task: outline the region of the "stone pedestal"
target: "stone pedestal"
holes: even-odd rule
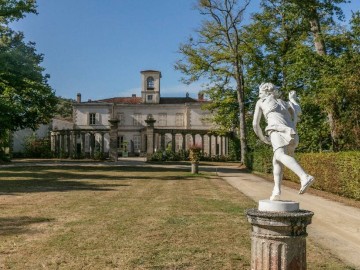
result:
[[[289,212],[271,211],[261,211],[257,209],[251,209],[247,211],[247,217],[252,226],[251,243],[251,270],[306,270],[306,237],[307,235],[306,228],[311,222],[313,212],[304,210],[297,210]],[[281,202],[275,202],[276,205]]]
[[[110,160],[115,161],[115,163],[118,159],[117,136],[118,138],[118,126],[119,120],[115,118],[113,118],[109,120],[110,126],[110,145],[109,156]]]
[[[153,119],[152,115],[149,115],[147,119],[145,121],[147,125],[146,133],[147,139],[147,145],[146,147],[147,157],[151,157],[151,156],[154,152],[154,124],[156,121],[157,120]]]
[[[193,174],[197,174],[199,173],[199,169],[198,166],[199,168],[199,163],[197,162],[192,162],[191,165],[191,173]]]

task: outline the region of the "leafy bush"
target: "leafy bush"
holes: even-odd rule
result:
[[[240,141],[238,137],[234,136],[232,137],[230,137],[228,143],[229,141],[229,150],[227,159],[235,161],[240,160]]]
[[[201,146],[197,145],[192,145],[189,150],[190,152],[189,154],[189,158],[191,162],[195,162],[196,163],[200,161],[201,155]]]
[[[296,158],[305,171],[314,176],[316,180],[312,187],[317,189],[322,190],[353,199],[360,200],[360,151],[353,151],[351,152],[334,152],[312,153],[297,153]],[[273,155],[271,147],[259,147],[258,149],[250,154],[251,166],[251,170],[267,173],[272,173],[272,157]],[[299,178],[292,172],[285,167],[284,178],[299,183]]]
[[[151,161],[176,161],[189,160],[189,155],[188,151],[184,151],[174,152],[168,149],[164,151],[158,151],[151,155],[150,160]]]
[[[272,173],[272,161],[273,153],[272,148],[264,144],[260,144],[252,151],[248,153],[247,159],[247,163],[248,167],[252,170],[261,172],[266,173]]]
[[[163,158],[163,153],[162,151],[158,151],[154,153],[153,153],[150,158],[150,161],[161,161],[165,160]]]
[[[301,165],[309,174],[314,175],[316,180],[313,185],[314,188],[326,191],[346,197],[358,200],[360,200],[360,151],[352,151],[350,152],[322,153],[300,153],[295,156]],[[299,182],[298,177],[286,168],[284,176],[290,180],[295,182]]]
[[[25,142],[25,149],[24,153],[26,157],[37,158],[51,158],[52,156],[50,139],[47,137],[43,138],[39,138],[35,135],[32,135],[26,139]]]

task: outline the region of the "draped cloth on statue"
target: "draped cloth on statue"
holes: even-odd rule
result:
[[[297,147],[299,139],[295,128],[295,124],[289,110],[293,110],[293,104],[290,104],[279,99],[275,99],[273,95],[269,95],[261,101],[267,105],[262,107],[267,109],[264,113],[267,124],[267,126],[265,129],[266,133],[270,136],[270,138],[274,151],[279,148],[288,146]]]

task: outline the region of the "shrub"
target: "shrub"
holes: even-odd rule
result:
[[[165,160],[163,158],[163,153],[162,151],[158,151],[154,153],[153,153],[150,158],[150,161],[161,161]]]
[[[233,160],[235,161],[240,160],[240,141],[238,137],[232,136],[234,137],[230,137],[228,143],[229,141],[229,150],[227,159],[229,160]]]
[[[330,192],[342,196],[358,200],[360,200],[360,152],[351,151],[353,152],[320,153],[300,153],[295,156],[303,168],[310,174],[314,176],[316,180],[313,185],[314,188]],[[285,171],[284,177],[295,182],[299,182],[298,177],[293,173],[287,169]]]
[[[189,148],[190,152],[189,157],[191,162],[196,163],[200,161],[201,155],[201,147],[197,145],[193,145]]]
[[[351,151],[353,152],[336,152],[308,153],[297,153],[296,158],[306,172],[314,176],[316,180],[313,185],[313,188],[329,192],[342,196],[358,200],[360,200],[360,152]],[[250,153],[251,169],[255,171],[266,173],[268,174],[272,172],[272,157],[273,155],[271,147],[260,147],[255,151]],[[292,172],[285,167],[284,174],[284,178],[294,182],[299,183],[299,178]]]
[[[52,156],[50,139],[47,137],[43,138],[39,138],[35,135],[32,135],[26,139],[25,144],[25,148],[24,153],[26,157],[37,158],[51,158]]]
[[[257,146],[253,151],[248,153],[247,160],[248,167],[252,170],[261,172],[266,173],[272,173],[272,161],[273,153],[272,148],[266,145],[262,144]]]

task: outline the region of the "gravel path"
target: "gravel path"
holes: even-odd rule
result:
[[[283,186],[281,200],[292,200],[300,203],[300,208],[315,212],[311,223],[308,228],[308,234],[313,240],[332,251],[332,253],[348,264],[360,270],[360,209],[351,207],[316,196],[309,194],[299,195],[297,190]],[[218,175],[246,195],[256,201],[263,199],[268,199],[271,194],[273,186],[271,182],[267,181],[260,177],[249,173],[243,173],[233,167],[223,168],[218,170]]]

